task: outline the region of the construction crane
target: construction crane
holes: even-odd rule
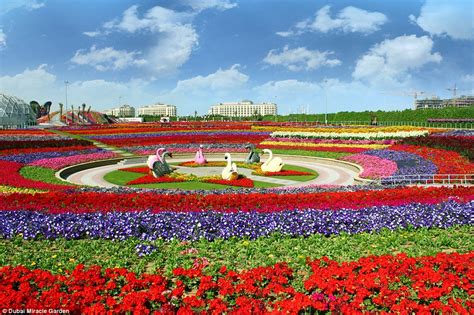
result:
[[[452,88],[446,88],[446,90],[451,91],[452,91],[453,95],[452,100],[452,106],[457,106],[457,92],[460,91],[471,91],[468,89],[460,89],[456,86],[456,82]]]
[[[388,92],[390,93],[385,92],[381,92],[384,94],[402,96],[409,96],[413,97],[413,105],[415,110],[416,108],[416,102],[418,97],[423,94],[424,94],[428,93],[424,91],[396,91],[392,92]]]

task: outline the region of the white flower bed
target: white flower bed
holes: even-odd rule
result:
[[[340,132],[342,133],[334,132],[301,132],[281,131],[273,132],[270,137],[279,138],[312,138],[335,139],[397,139],[409,137],[415,137],[428,135],[429,132],[426,130],[419,130],[417,131],[407,131],[385,132],[372,132],[360,133]]]

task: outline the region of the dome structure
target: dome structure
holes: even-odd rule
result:
[[[29,125],[34,125],[36,121],[34,114],[29,104],[22,100],[16,97],[7,95],[0,93],[0,128],[18,128],[25,127]]]

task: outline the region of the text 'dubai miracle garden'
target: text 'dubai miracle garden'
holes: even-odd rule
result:
[[[25,310],[94,314],[117,313],[168,313],[289,314],[326,312],[337,313],[426,313],[467,314],[473,310],[474,251],[473,232],[474,189],[473,132],[469,131],[412,127],[351,127],[255,122],[174,122],[166,125],[121,123],[46,129],[16,129],[0,131],[0,230],[2,249],[0,256],[0,305],[6,311]]]

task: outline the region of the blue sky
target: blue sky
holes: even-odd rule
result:
[[[474,70],[474,2],[469,0],[371,1],[218,0],[136,1],[127,0],[73,1],[51,0],[3,0],[0,5],[0,92],[16,96],[25,100],[54,101],[53,110],[59,102],[65,102],[65,80],[69,81],[68,90],[68,104],[87,104],[98,110],[114,107],[121,102],[137,107],[158,102],[176,104],[180,115],[195,113],[206,114],[211,104],[248,99],[258,102],[274,102],[278,104],[280,114],[305,111],[319,114],[326,110],[326,97],[328,112],[411,108],[414,92],[422,92],[421,97],[436,95],[446,99],[452,95],[448,88],[457,85],[459,94],[473,94]]]

